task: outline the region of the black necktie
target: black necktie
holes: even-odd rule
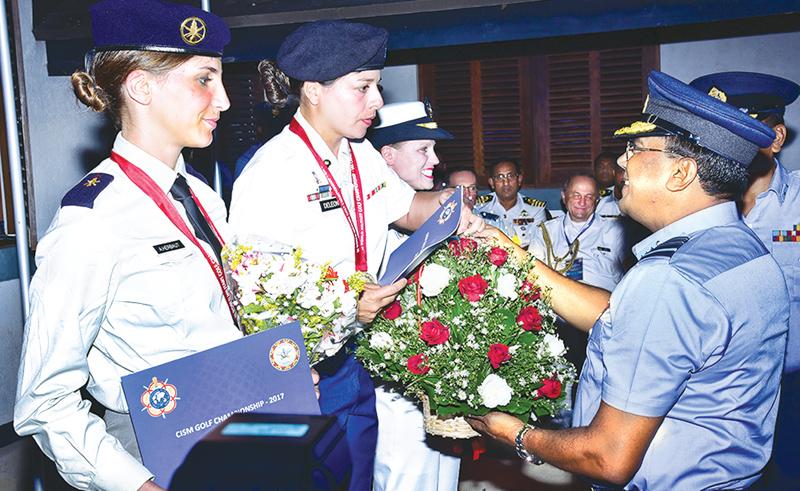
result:
[[[179,174],[170,190],[172,197],[181,203],[185,209],[188,219],[197,238],[210,244],[220,264],[222,264],[221,259],[221,251],[222,247],[215,233],[191,196],[190,189],[186,180],[182,175]]]

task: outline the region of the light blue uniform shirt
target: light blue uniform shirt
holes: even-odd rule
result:
[[[625,489],[686,490],[741,488],[754,483],[770,455],[789,316],[788,297],[779,266],[754,234],[739,218],[734,203],[728,202],[699,211],[665,227],[633,247],[640,262],[629,271],[612,294],[609,307],[593,327],[580,380],[573,426],[588,426],[598,411],[600,400],[620,410],[645,417],[665,417],[646,452],[642,464]],[[688,235],[689,239],[670,257],[657,253],[669,239]]]
[[[784,372],[800,371],[800,316],[800,172],[790,172],[777,161],[777,167],[768,189],[757,196],[755,205],[747,216],[743,218],[764,243],[778,262],[784,274],[789,292],[791,308],[789,334]],[[794,241],[790,238],[794,235]]]

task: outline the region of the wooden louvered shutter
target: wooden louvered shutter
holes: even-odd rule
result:
[[[523,132],[527,118],[521,104],[521,66],[525,60],[518,58],[486,60],[480,62],[480,104],[482,144],[482,153],[476,161],[485,164],[478,169],[479,173],[492,161],[506,158],[519,159],[524,155],[523,147],[525,147]]]
[[[471,66],[470,62],[455,62],[432,65],[421,65],[419,69],[421,90],[423,97],[428,97],[433,105],[434,113],[434,118],[440,126],[454,135],[454,139],[437,142],[436,151],[442,162],[449,166],[472,166],[474,160],[473,139],[473,110]]]

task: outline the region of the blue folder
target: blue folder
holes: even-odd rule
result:
[[[432,253],[442,242],[456,233],[460,220],[462,205],[462,188],[459,186],[451,197],[443,203],[437,211],[416,231],[397,248],[390,256],[383,274],[377,282],[381,285],[389,285],[406,276]]]
[[[313,415],[320,415],[300,326],[297,322],[293,322],[123,377],[122,383],[143,463],[155,476],[155,482],[166,489],[172,476],[194,444],[233,414],[250,412]]]

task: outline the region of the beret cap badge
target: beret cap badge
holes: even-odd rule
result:
[[[717,99],[723,102],[727,102],[727,96],[725,92],[721,90],[716,87],[713,87],[709,90],[708,95]]]
[[[188,17],[181,23],[180,30],[181,37],[185,43],[193,46],[202,42],[206,35],[206,26],[204,21],[198,17]]]

